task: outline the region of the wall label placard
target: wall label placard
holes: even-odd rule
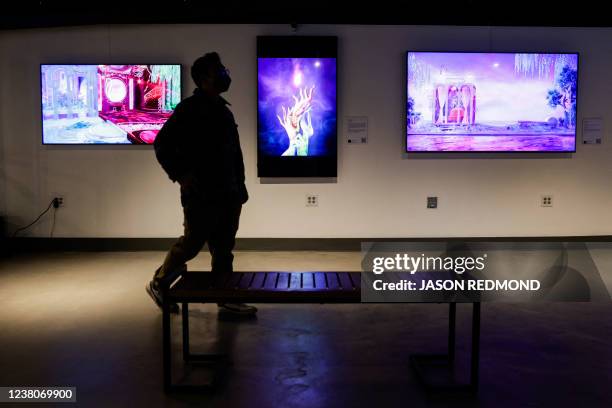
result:
[[[582,138],[583,144],[602,144],[603,140],[604,124],[603,118],[599,117],[595,117],[591,118],[584,118],[582,125]]]
[[[347,116],[346,119],[346,133],[347,143],[354,144],[358,144],[367,143],[368,137],[368,118],[365,116]]]

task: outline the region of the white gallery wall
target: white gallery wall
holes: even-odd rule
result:
[[[151,147],[119,146],[42,146],[41,141],[39,63],[183,63],[184,97],[194,90],[189,75],[190,62],[207,51],[218,50],[234,81],[227,95],[238,123],[245,160],[250,201],[244,207],[239,237],[408,237],[612,235],[612,142],[609,130],[612,120],[612,29],[398,26],[302,26],[299,35],[335,35],[339,37],[339,148],[338,177],[336,183],[262,184],[256,176],[256,67],[255,48],[257,35],[292,35],[289,25],[151,25],[143,26],[98,26],[8,31],[0,34],[0,213],[7,216],[10,231],[38,216],[57,192],[65,197],[66,206],[56,212],[54,237],[171,237],[180,235],[182,216],[177,185],[170,182],[156,161]],[[581,145],[579,130],[577,152],[572,155],[466,155],[414,157],[404,154],[405,74],[405,50],[494,51],[576,51],[580,53],[578,108],[579,124],[584,117],[603,117],[607,126],[603,145]],[[345,116],[368,116],[369,143],[349,146],[343,139]],[[52,226],[51,214],[24,235],[48,237]],[[542,193],[554,195],[554,208],[544,208],[539,205]],[[306,194],[319,195],[319,207],[305,207]],[[426,209],[426,196],[439,196],[439,209]]]

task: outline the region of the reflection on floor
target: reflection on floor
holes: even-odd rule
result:
[[[96,407],[122,406],[177,407],[197,404],[213,407],[469,407],[566,406],[599,407],[612,406],[609,390],[612,370],[612,304],[483,304],[482,327],[481,393],[477,401],[464,400],[454,401],[432,400],[423,394],[407,364],[410,353],[444,350],[447,306],[434,304],[394,305],[260,305],[259,319],[246,322],[218,319],[216,307],[209,304],[191,308],[193,350],[228,350],[234,360],[221,389],[213,395],[163,395],[161,384],[161,316],[145,293],[143,286],[165,254],[158,252],[127,253],[65,253],[17,257],[0,261],[0,368],[0,385],[76,385],[79,406]],[[359,252],[240,252],[236,254],[236,268],[244,270],[278,269],[293,270],[356,270],[360,264]],[[467,306],[459,306],[459,353],[469,350],[469,312]],[[210,260],[204,253],[189,266],[193,269],[206,269]],[[208,373],[199,369],[189,375],[195,380]],[[180,322],[174,321],[175,338],[179,342]],[[468,361],[462,358],[458,368],[465,368]],[[178,358],[181,344],[174,344]]]

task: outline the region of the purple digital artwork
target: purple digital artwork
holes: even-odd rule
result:
[[[323,156],[335,154],[336,138],[336,58],[258,58],[258,135],[260,152],[270,156]]]
[[[407,152],[461,151],[508,152],[512,151],[571,152],[575,150],[577,74],[578,54],[573,54],[408,52],[407,57]]]

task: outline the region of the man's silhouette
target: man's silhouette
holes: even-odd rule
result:
[[[207,242],[212,258],[212,274],[224,275],[232,272],[233,250],[242,205],[247,201],[248,195],[245,185],[244,165],[236,124],[227,102],[219,95],[228,90],[231,82],[229,72],[221,62],[219,55],[213,52],[198,58],[191,68],[191,75],[197,87],[193,95],[180,103],[157,135],[154,145],[157,159],[172,181],[179,183],[184,216],[184,233],[169,251],[162,266],[158,268],[152,280],[147,286],[147,292],[161,308],[164,287],[184,268],[187,261],[195,257]],[[245,314],[256,313],[256,308],[242,304],[219,304],[227,311]],[[178,313],[178,305],[173,304],[170,311]]]

